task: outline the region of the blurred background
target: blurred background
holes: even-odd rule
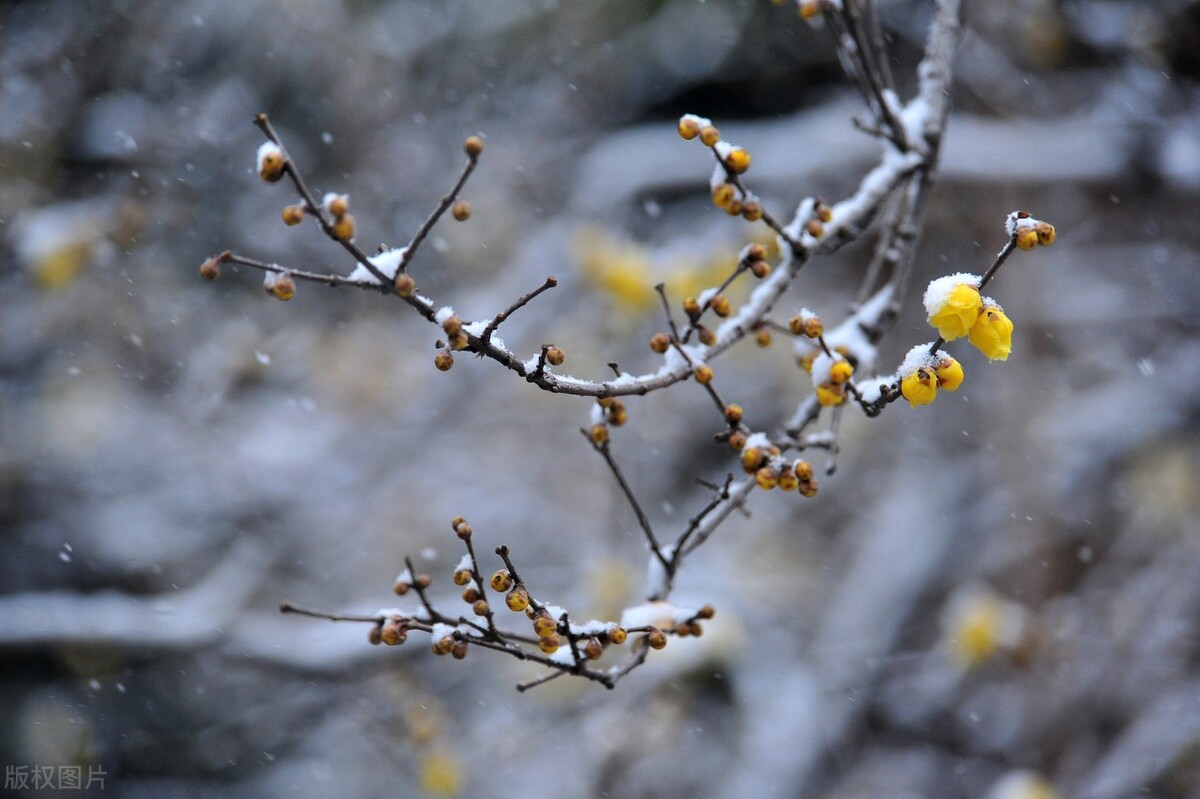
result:
[[[279,212],[295,195],[254,175],[255,112],[267,111],[316,190],[348,192],[363,248],[404,244],[459,172],[465,135],[486,136],[482,165],[466,190],[473,218],[439,225],[411,269],[422,290],[467,318],[487,318],[553,273],[561,282],[502,328],[507,346],[531,355],[545,341],[567,350],[564,371],[589,378],[656,367],[645,341],[664,324],[651,287],[663,280],[676,298],[716,281],[766,228],[727,217],[707,200],[710,156],[674,133],[681,112],[708,115],[755,159],[747,181],[784,218],[804,196],[844,197],[878,156],[878,145],[850,125],[860,105],[840,74],[828,34],[767,0],[407,1],[29,0],[0,6],[0,755],[8,794],[22,794],[18,769],[77,767],[112,796],[353,796],[838,797],[1200,797],[1200,324],[1200,3],[1182,0],[970,2],[943,162],[906,314],[881,348],[886,371],[931,334],[919,306],[920,286],[943,273],[983,271],[1004,241],[1003,217],[1018,207],[1056,224],[1058,244],[1012,257],[991,291],[1017,324],[1012,359],[991,365],[967,346],[951,347],[968,372],[963,389],[921,409],[897,402],[877,420],[846,413],[838,469],[813,500],[757,491],[748,518],[734,515],[684,569],[675,600],[718,608],[702,639],[675,640],[612,691],[566,678],[518,695],[537,668],[477,649],[463,663],[431,656],[422,635],[400,648],[369,647],[365,628],[279,615],[280,601],[363,614],[400,603],[389,589],[409,553],[449,608],[458,601],[448,576],[462,553],[447,522],[466,515],[482,552],[507,543],[532,589],[582,617],[610,618],[643,596],[645,555],[634,519],[601,461],[580,437],[590,401],[543,394],[492,363],[463,357],[447,375],[433,369],[435,329],[387,297],[304,284],[289,304],[264,295],[260,275],[228,268],[214,285],[197,278],[200,260],[223,249],[300,268],[348,273],[354,265],[313,227],[285,228]],[[662,536],[675,536],[708,498],[695,478],[719,481],[737,465],[720,445],[709,399],[691,382],[633,401],[612,446]],[[759,429],[773,429],[812,388],[782,341],[764,351],[748,340],[717,363],[716,387]],[[804,305],[834,321],[848,309],[872,247],[871,236],[809,266],[779,309],[783,319]],[[880,2],[901,86],[907,91],[931,13],[929,2]]]

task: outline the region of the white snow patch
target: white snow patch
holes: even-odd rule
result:
[[[917,345],[910,349],[897,372],[897,376],[902,379],[922,368],[929,369],[935,369],[941,358],[940,354],[931,355],[929,351],[932,346],[932,342]]]
[[[407,247],[391,250],[368,258],[368,261],[389,279],[394,279],[405,254]],[[352,273],[348,276],[350,280],[379,284],[379,279],[362,264],[357,264]]]
[[[965,284],[977,287],[981,281],[980,276],[968,273],[954,273],[934,280],[930,282],[923,296],[923,302],[927,315],[931,317],[941,310],[948,300],[952,292],[957,286]]]

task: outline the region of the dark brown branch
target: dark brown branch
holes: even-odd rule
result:
[[[633,510],[653,554],[664,568],[669,568],[669,561],[663,553],[655,534],[646,515],[611,453],[607,442],[596,444],[591,438],[587,430],[580,431],[591,444],[594,450],[601,454],[628,502]]]
[[[492,335],[498,327],[516,311],[523,307],[540,294],[558,285],[555,276],[550,276],[537,288],[523,295],[494,317],[488,324],[479,336],[479,341],[485,346],[489,344]]]
[[[438,205],[422,224],[405,249],[398,266],[397,275],[405,271],[421,244],[438,221],[454,202],[478,164],[479,157],[478,153],[468,153],[468,160],[455,184],[449,193],[442,198]]]

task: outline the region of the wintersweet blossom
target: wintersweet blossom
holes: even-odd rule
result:
[[[964,378],[964,372],[960,363],[952,357],[944,355],[935,370],[938,388],[953,392],[960,386]]]
[[[935,400],[938,388],[936,376],[925,368],[919,368],[903,378],[901,382],[901,393],[910,403],[911,407],[928,404]]]
[[[978,318],[982,304],[982,300],[978,287],[966,282],[956,284],[944,297],[942,302],[934,308],[926,307],[929,314],[928,320],[931,326],[937,328],[940,336],[948,342],[966,336]]]
[[[1013,323],[1005,314],[999,305],[989,302],[983,308],[977,320],[970,330],[968,341],[991,360],[1007,360],[1012,348],[1012,334],[1014,327]]]

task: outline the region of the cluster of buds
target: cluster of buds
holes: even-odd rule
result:
[[[766,261],[767,255],[766,248],[760,243],[751,243],[744,248],[740,256],[740,264],[757,278],[762,279],[766,278],[771,272],[771,265]]]
[[[1006,221],[1006,230],[1018,248],[1027,251],[1039,245],[1044,246],[1051,246],[1056,241],[1056,230],[1052,224],[1034,218],[1026,212],[1016,211],[1010,214]]]
[[[833,219],[832,209],[822,198],[815,198],[812,202],[812,206],[810,215],[804,224],[804,232],[815,239],[820,239],[824,234],[825,230],[824,225],[829,223]]]
[[[598,447],[607,443],[609,439],[609,426],[616,427],[623,426],[628,420],[628,412],[625,404],[621,399],[613,397],[597,398],[593,411],[593,423],[589,431],[589,437],[593,444]]]
[[[432,581],[429,575],[425,574],[412,575],[411,571],[407,568],[396,577],[393,586],[393,590],[396,595],[403,596],[407,594],[414,586],[422,591],[431,585]]]
[[[923,344],[915,347],[908,353],[899,371],[901,393],[910,403],[910,407],[932,403],[940,389],[953,392],[960,386],[964,378],[963,368],[957,360],[942,351],[930,353],[930,344]]]
[[[408,620],[400,615],[392,614],[370,629],[368,635],[369,642],[373,645],[383,644],[389,646],[395,646],[404,643],[407,638],[408,628]]]
[[[785,492],[798,491],[803,497],[812,497],[818,492],[818,485],[812,465],[804,460],[797,460],[793,463],[788,463],[783,460],[781,450],[776,446],[771,444],[759,433],[749,439],[742,451],[742,466],[745,473],[754,475],[757,486],[765,491],[777,488]]]
[[[714,204],[732,216],[741,216],[748,221],[757,221],[763,218],[763,208],[758,198],[748,193],[740,185],[736,177],[748,171],[752,158],[745,148],[734,145],[722,140],[719,131],[709,119],[692,114],[685,114],[680,118],[677,129],[681,137],[686,140],[698,139],[706,146],[712,149],[719,162],[719,166],[714,172],[711,184],[711,197]]]
[[[339,241],[349,242],[354,239],[356,232],[356,225],[354,217],[348,211],[348,197],[344,194],[331,193],[326,194],[322,201],[322,207],[333,217],[330,229],[333,237]]]

